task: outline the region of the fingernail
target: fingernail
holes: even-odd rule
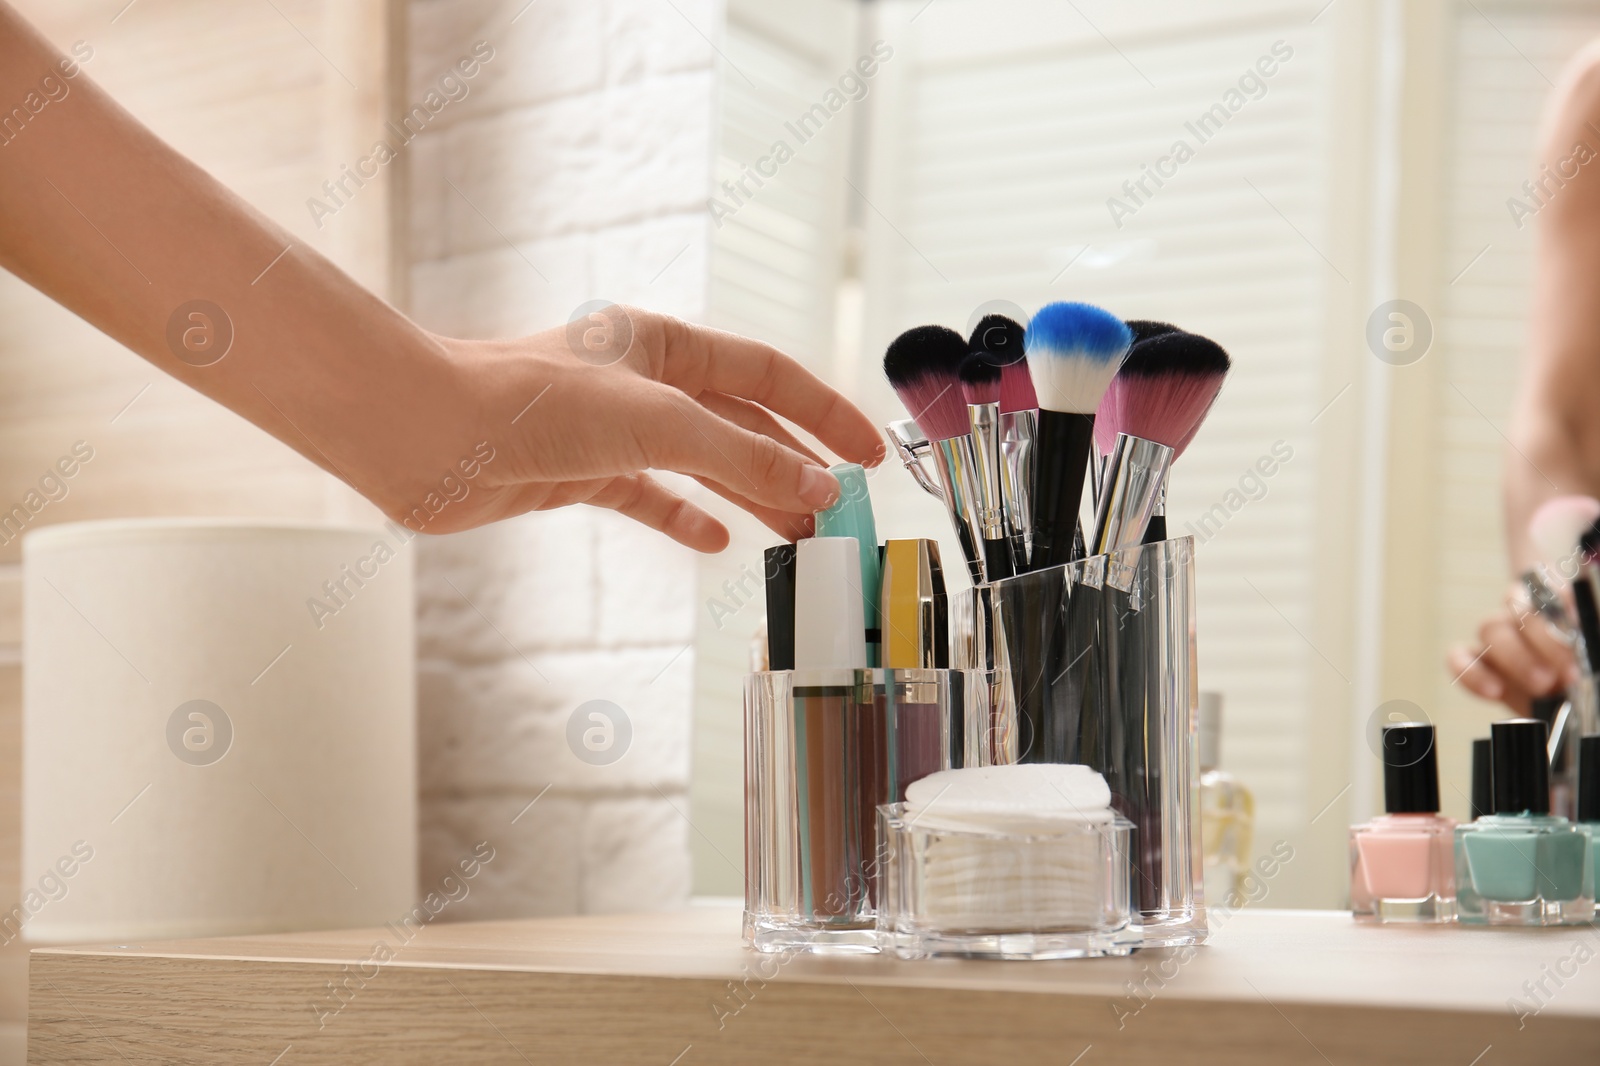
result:
[[[867,467],[875,467],[881,463],[887,456],[887,447],[884,443],[880,442],[870,459],[862,464]]]
[[[1545,668],[1537,668],[1530,674],[1530,682],[1533,693],[1537,695],[1542,695],[1548,692],[1554,685],[1556,681],[1555,675]]]
[[[1497,681],[1493,680],[1489,680],[1485,682],[1484,687],[1486,698],[1493,700],[1498,700],[1502,699],[1505,693],[1503,685]]]
[[[840,493],[840,489],[837,479],[825,469],[810,464],[802,467],[799,492],[801,499],[815,510],[825,510],[836,501]]]

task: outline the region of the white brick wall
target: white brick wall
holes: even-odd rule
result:
[[[696,571],[694,554],[607,512],[576,508],[522,517],[471,533],[418,540],[420,758],[423,886],[484,838],[498,851],[466,901],[446,913],[455,919],[661,908],[684,903],[690,886],[688,793]],[[449,103],[410,145],[412,311],[427,327],[460,336],[509,336],[557,326],[590,298],[629,302],[693,319],[704,316],[714,99],[713,40],[723,15],[715,0],[410,0],[410,98],[417,101],[479,39],[496,49],[463,99]],[[577,706],[591,699],[610,700],[627,713],[634,733],[627,754],[608,766],[589,765],[569,749],[566,722]]]

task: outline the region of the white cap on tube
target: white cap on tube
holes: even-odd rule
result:
[[[797,541],[795,596],[795,669],[862,669],[867,668],[860,553],[855,537],[816,537]]]

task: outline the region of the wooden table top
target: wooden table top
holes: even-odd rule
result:
[[[1139,952],[1129,958],[1036,963],[756,954],[740,946],[738,907],[711,904],[673,913],[430,925],[406,940],[393,928],[36,949],[30,964],[30,1063],[90,1062],[473,1063],[881,1063],[1250,1063],[1399,1062],[1473,1064],[1600,1061],[1600,926],[1534,930],[1358,926],[1346,913],[1248,910],[1224,917],[1210,943],[1199,948]]]

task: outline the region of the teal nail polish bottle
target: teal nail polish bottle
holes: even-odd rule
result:
[[[860,548],[864,624],[866,628],[868,667],[880,666],[880,622],[881,568],[876,529],[865,469],[860,464],[840,463],[829,468],[839,482],[841,493],[832,506],[815,515],[815,532],[817,537],[854,537]]]
[[[1537,719],[1511,719],[1491,724],[1494,812],[1455,830],[1458,920],[1464,924],[1529,925],[1560,925],[1588,923],[1594,917],[1594,871],[1590,833],[1562,817],[1551,815],[1546,723]]]
[[[1600,886],[1600,734],[1583,736],[1579,742],[1577,818],[1590,839],[1592,874],[1595,886]]]

